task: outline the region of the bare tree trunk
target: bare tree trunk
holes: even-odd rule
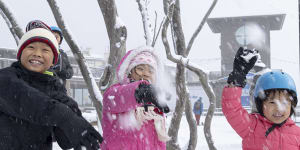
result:
[[[203,88],[209,99],[210,104],[209,107],[205,120],[204,127],[204,134],[210,150],[216,150],[216,148],[212,139],[211,130],[211,124],[212,120],[216,105],[216,97],[211,86],[208,81],[208,75],[202,70],[198,67],[193,67],[197,65],[193,65],[187,64],[186,67],[190,70],[196,73],[198,76]]]
[[[111,85],[116,82],[116,71],[121,59],[125,54],[126,50],[126,46],[127,30],[125,26],[123,25],[121,20],[118,15],[116,6],[115,1],[116,0],[97,0],[103,15],[104,20],[106,25],[108,35],[110,42],[110,52],[108,62],[108,64],[104,71],[104,73],[101,78],[100,83],[101,91],[103,92]]]
[[[24,34],[22,30],[19,26],[15,18],[12,13],[2,0],[0,0],[0,9],[2,10],[1,14],[2,16],[5,20],[10,30],[10,31],[14,37],[16,41],[17,45],[19,40],[23,35]]]
[[[195,121],[193,117],[191,109],[191,105],[189,101],[189,95],[187,92],[185,72],[185,68],[182,63],[177,63],[176,82],[176,91],[179,98],[176,103],[175,111],[169,129],[168,133],[172,138],[167,144],[167,149],[170,150],[176,149],[180,149],[177,142],[178,133],[184,107],[190,130],[190,138],[188,148],[189,150],[193,150],[196,148],[197,140],[197,129]],[[163,28],[162,36],[166,36],[166,32],[170,19],[172,17],[171,25],[174,34],[173,35],[174,40],[176,49],[179,55],[186,58],[186,51],[185,40],[181,23],[180,11],[180,7],[179,0],[177,0],[175,4],[171,17],[168,13],[168,16]],[[170,10],[166,12],[168,12],[172,9],[165,9],[171,5],[164,0],[164,6],[165,10]],[[167,40],[167,37],[163,37],[164,44]]]
[[[211,124],[212,120],[216,105],[216,97],[213,91],[213,90],[209,84],[208,79],[208,75],[199,68],[197,68],[187,65],[187,68],[197,74],[201,83],[202,86],[206,93],[209,98],[210,103],[206,118],[205,117],[204,130],[204,134],[208,145],[210,150],[216,150],[216,146],[215,148],[212,138],[211,131]],[[187,54],[185,55],[188,55],[190,51],[194,41],[197,36],[201,30],[207,19],[211,13],[215,6],[217,2],[217,0],[214,0],[208,11],[206,13],[200,24],[194,33],[192,37],[189,42],[187,49]]]
[[[102,96],[98,88],[94,78],[86,63],[86,61],[83,55],[80,50],[79,46],[76,43],[68,30],[57,5],[55,0],[47,0],[58,25],[62,30],[63,36],[65,37],[66,41],[70,47],[73,54],[76,59],[84,79],[88,88],[89,93],[93,103],[96,109],[98,117],[101,122],[102,118],[102,105],[101,100],[102,102]]]
[[[180,93],[179,91],[178,93],[179,97],[185,105],[185,106],[182,107],[185,108],[185,112],[186,118],[188,122],[190,130],[190,137],[188,146],[187,150],[195,150],[197,143],[197,129],[196,122],[194,119],[193,114],[191,110],[191,106],[189,98],[189,93],[187,93],[186,80],[186,75],[185,66],[182,64],[177,64],[177,72],[178,72],[177,76],[182,79],[177,81],[180,81],[175,85],[179,86]],[[181,22],[180,9],[180,2],[181,1],[177,0],[175,4],[172,22],[172,28],[174,32],[176,47],[176,49],[179,55],[183,56],[185,58],[187,57],[186,52],[186,48],[185,39],[183,31]],[[182,67],[182,71],[180,71],[181,69],[180,68]]]
[[[208,96],[210,101],[210,105],[208,111],[207,116],[205,120],[204,131],[207,142],[210,149],[212,150],[216,149],[213,142],[210,130],[211,123],[214,112],[216,99],[213,90],[209,84],[208,79],[208,75],[200,69],[201,68],[195,65],[189,65],[189,60],[184,60],[188,55],[190,51],[194,41],[198,34],[201,30],[208,17],[216,4],[217,0],[214,1],[203,19],[197,29],[194,33],[185,51],[182,51],[183,47],[182,41],[184,41],[184,38],[181,27],[180,14],[179,4],[179,0],[176,1],[176,4],[173,12],[172,7],[168,8],[168,0],[164,0],[164,9],[167,16],[166,22],[164,24],[162,32],[162,38],[166,51],[168,59],[176,63],[177,63],[177,67],[180,64],[186,67],[197,74],[201,83],[203,88]],[[190,139],[188,149],[195,149],[197,142],[197,129],[195,121],[192,114],[190,101],[187,99],[185,102],[185,109],[186,115],[190,128]],[[175,50],[177,54],[181,55],[180,59],[173,57],[171,53],[166,34],[167,27],[171,17],[172,17],[172,25],[173,37],[175,44]],[[176,104],[175,113],[174,118],[178,118],[182,115],[176,116],[178,115],[177,110],[180,110],[178,104],[180,106],[179,99]],[[179,120],[179,124],[181,119],[172,119],[170,128],[173,128],[173,121],[176,122],[175,120]],[[171,144],[171,142],[176,142],[177,138],[177,134],[175,140],[176,141],[171,141],[167,144]],[[176,77],[176,81],[178,80]],[[169,146],[172,148],[174,147]]]

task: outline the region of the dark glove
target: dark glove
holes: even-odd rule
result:
[[[246,84],[246,76],[248,73],[253,67],[254,66],[257,59],[257,55],[254,54],[259,52],[255,51],[255,50],[244,49],[243,47],[240,47],[237,52],[235,56],[233,66],[233,70],[229,75],[227,82],[229,84],[234,84],[235,86],[244,87]],[[247,60],[248,59],[250,60]]]
[[[141,103],[146,104],[151,103],[155,105],[156,107],[157,105],[156,106],[157,102],[157,99],[155,90],[152,85],[144,83],[141,83],[135,91],[135,96],[137,103]]]
[[[164,108],[163,106],[161,110],[165,113],[169,113],[170,111],[169,107],[168,106],[164,106]]]
[[[64,115],[65,120],[58,124],[57,127],[61,129],[67,139],[63,141],[68,141],[72,147],[79,146],[84,146],[89,150],[98,150],[100,147],[100,143],[102,143],[103,139],[101,135],[95,130],[93,126],[82,117],[78,116],[73,112],[72,111],[68,111],[63,114],[60,115]]]
[[[80,141],[80,144],[79,145],[85,146],[87,150],[96,150],[100,149],[100,143],[102,143],[103,139],[99,133],[92,127],[90,128],[89,128],[85,130],[81,133],[82,137]]]
[[[149,84],[141,83],[137,89],[135,91],[135,95],[137,103],[143,103],[146,111],[148,110],[147,107],[153,105],[155,106],[165,113],[168,113],[170,111],[168,106],[160,106],[160,105],[157,100],[157,95],[153,86]],[[152,104],[149,104],[150,103]]]

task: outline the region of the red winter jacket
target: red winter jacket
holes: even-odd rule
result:
[[[242,139],[242,144],[243,150],[300,150],[300,128],[289,118],[280,128],[276,127],[273,131],[272,130],[266,138],[265,135],[266,132],[273,124],[264,117],[257,113],[248,114],[248,113],[241,105],[241,99],[242,88],[238,87],[234,87],[232,88],[228,87],[224,87],[222,95],[222,109],[225,116],[227,120],[235,131],[237,132]]]

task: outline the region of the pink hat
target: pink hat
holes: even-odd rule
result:
[[[158,58],[158,56],[152,47],[143,46],[132,50],[128,51],[122,59],[117,69],[117,77],[119,82],[123,84],[124,83],[129,83],[129,81],[128,76],[131,70],[138,65],[143,64],[147,64],[154,68],[155,72],[159,72],[163,69],[160,61]]]
[[[127,70],[129,72],[135,67],[142,64],[146,64],[149,65],[155,69],[153,70],[157,70],[157,63],[155,58],[151,52],[147,51],[144,51],[138,54],[131,60]]]

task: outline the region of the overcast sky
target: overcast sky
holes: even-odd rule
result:
[[[271,62],[272,68],[276,69],[280,68],[289,73],[295,78],[297,83],[299,83],[299,59],[299,42],[298,19],[298,0],[219,0],[210,17],[221,17],[244,16],[258,15],[281,14],[286,14],[282,29],[278,31],[271,31]],[[57,0],[58,5],[62,13],[64,19],[69,29],[80,46],[86,48],[92,48],[92,53],[101,56],[109,47],[109,43],[105,25],[103,19],[97,0]],[[196,58],[201,60],[199,65],[208,70],[220,70],[220,34],[213,34],[206,23],[203,29],[196,40],[190,54],[190,58]],[[14,13],[14,15],[23,29],[30,20],[39,19],[50,25],[57,25],[46,0],[28,0],[24,1],[16,0],[3,0]],[[126,26],[128,31],[127,48],[131,49],[145,44],[143,28],[141,18],[136,0],[116,0],[119,15],[123,22]],[[182,24],[185,35],[186,43],[187,43],[195,29],[199,24],[205,13],[210,6],[213,0],[181,0],[181,6]],[[4,20],[0,18],[0,27],[1,31],[0,40],[0,47],[13,48],[17,47],[13,38]],[[153,17],[155,10],[158,14],[159,23],[163,17],[163,9],[162,0],[150,0],[150,13]],[[155,49],[162,51],[162,55],[164,55],[163,47],[160,36]],[[69,48],[64,40],[62,48],[68,50]]]

